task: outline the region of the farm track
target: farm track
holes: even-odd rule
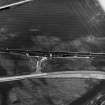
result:
[[[7,77],[2,77],[0,78],[0,82],[6,82],[11,81],[20,80],[28,78],[84,78],[99,79],[105,79],[105,72],[99,71],[62,71],[64,72],[59,72],[45,73],[37,73],[26,75],[15,76]]]

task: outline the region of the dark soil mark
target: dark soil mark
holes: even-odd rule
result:
[[[93,89],[92,89],[85,94],[81,97],[69,104],[70,105],[83,105],[87,102],[91,100],[93,98],[100,92],[105,91],[105,81],[101,80],[103,81],[99,82],[101,83],[93,87]]]

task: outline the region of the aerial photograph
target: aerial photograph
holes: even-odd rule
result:
[[[105,0],[0,0],[0,105],[105,105]]]

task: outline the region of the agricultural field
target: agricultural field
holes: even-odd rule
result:
[[[60,51],[69,52],[105,52],[105,35],[104,37],[105,31],[104,32],[105,23],[104,25],[105,19],[104,11],[103,9],[97,0],[77,0],[79,1],[71,0],[38,0],[31,2],[21,6],[8,9],[0,11],[0,49],[24,49],[40,51],[45,51],[62,52]],[[83,79],[77,78],[79,79],[69,78],[40,78],[34,79],[36,78],[29,78],[31,79],[26,79],[8,82],[0,82],[0,105],[102,105],[100,104],[94,104],[94,100],[99,99],[96,97],[101,97],[105,92],[105,80],[89,79]],[[49,59],[41,64],[41,73],[51,72],[70,71],[81,71],[79,70],[88,71],[105,71],[105,56],[98,57],[85,59],[86,58],[72,59],[59,59],[55,58],[53,59]],[[22,75],[31,74],[35,73],[36,69],[36,61],[35,57],[28,57],[17,53],[13,54],[5,53],[0,53],[0,77],[17,76]],[[18,0],[0,0],[0,6],[12,3]]]

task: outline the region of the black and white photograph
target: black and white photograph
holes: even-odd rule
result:
[[[0,105],[105,105],[105,0],[0,0]]]

